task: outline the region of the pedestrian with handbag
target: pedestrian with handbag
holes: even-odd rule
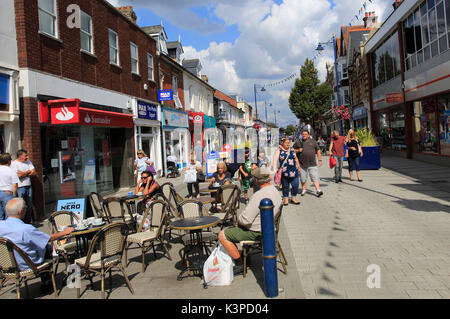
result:
[[[359,182],[363,181],[361,177],[360,172],[359,159],[363,156],[363,152],[358,140],[355,131],[351,129],[348,133],[346,138],[347,150],[345,155],[348,159],[350,181],[354,181],[352,171],[356,170],[357,177]]]
[[[339,135],[339,133],[335,130],[334,130],[331,135],[331,141],[330,145],[329,150],[330,157],[332,157],[336,160],[335,173],[335,177],[334,179],[335,183],[343,182],[342,181],[342,172],[344,153],[344,147],[345,139],[344,137]]]
[[[136,159],[134,164],[136,181],[140,181],[142,172],[146,171],[152,171],[148,169],[149,164],[153,167],[154,163],[150,161],[145,152],[141,149],[137,151],[137,159]],[[156,175],[155,172],[150,172],[154,175]]]
[[[196,160],[194,152],[192,155],[191,153],[191,160],[189,164],[187,165],[186,169],[185,182],[187,183],[188,195],[186,195],[186,198],[192,198],[195,196],[196,198],[200,197],[199,184],[202,178],[202,166],[200,162]],[[193,194],[193,187],[195,191],[195,194]]]
[[[291,197],[290,202],[295,205],[299,205],[301,203],[297,201],[296,196],[298,192],[299,184],[299,178],[300,164],[296,154],[294,150],[290,148],[290,142],[289,138],[284,138],[281,140],[281,144],[276,152],[275,151],[273,162],[273,171],[276,172],[274,181],[277,185],[281,183],[282,187],[283,201],[283,205],[286,206],[289,204],[289,191],[291,188]]]

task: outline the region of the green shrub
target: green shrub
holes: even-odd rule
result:
[[[366,128],[362,128],[364,129],[359,129],[355,131],[357,137],[358,137],[360,145],[363,147],[366,146],[377,146],[378,144],[376,138],[372,133],[371,131]]]

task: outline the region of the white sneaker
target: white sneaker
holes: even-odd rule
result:
[[[306,190],[302,190],[301,195],[302,196],[304,196],[306,194]]]

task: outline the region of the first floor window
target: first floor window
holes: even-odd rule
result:
[[[39,27],[40,31],[57,38],[57,21],[56,0],[38,0]]]
[[[131,56],[131,69],[132,73],[139,74],[138,55],[138,48],[135,44],[131,42],[130,44]]]
[[[81,49],[88,52],[93,54],[93,40],[92,23],[92,17],[82,11],[81,12],[81,24],[80,28],[81,36]]]

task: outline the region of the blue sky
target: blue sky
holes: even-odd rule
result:
[[[289,109],[288,100],[290,91],[294,84],[294,78],[284,82],[279,82],[292,74],[296,74],[306,58],[314,58],[317,43],[329,40],[333,33],[338,33],[340,26],[347,25],[366,0],[189,0],[108,0],[114,5],[119,6],[132,5],[138,17],[137,24],[143,26],[158,25],[162,22],[170,41],[176,41],[180,35],[186,58],[199,58],[203,66],[202,73],[208,76],[211,85],[227,94],[236,94],[254,106],[253,84],[262,84],[277,83],[264,93],[257,93],[259,113],[265,117],[264,102],[273,104],[280,113],[277,117],[278,123],[284,126],[298,122]],[[367,1],[367,11],[375,11],[382,21],[393,0],[372,0],[372,5]],[[325,65],[333,63],[332,50],[327,50],[315,61],[321,80],[325,78]],[[268,120],[273,121],[273,110],[268,108]]]

